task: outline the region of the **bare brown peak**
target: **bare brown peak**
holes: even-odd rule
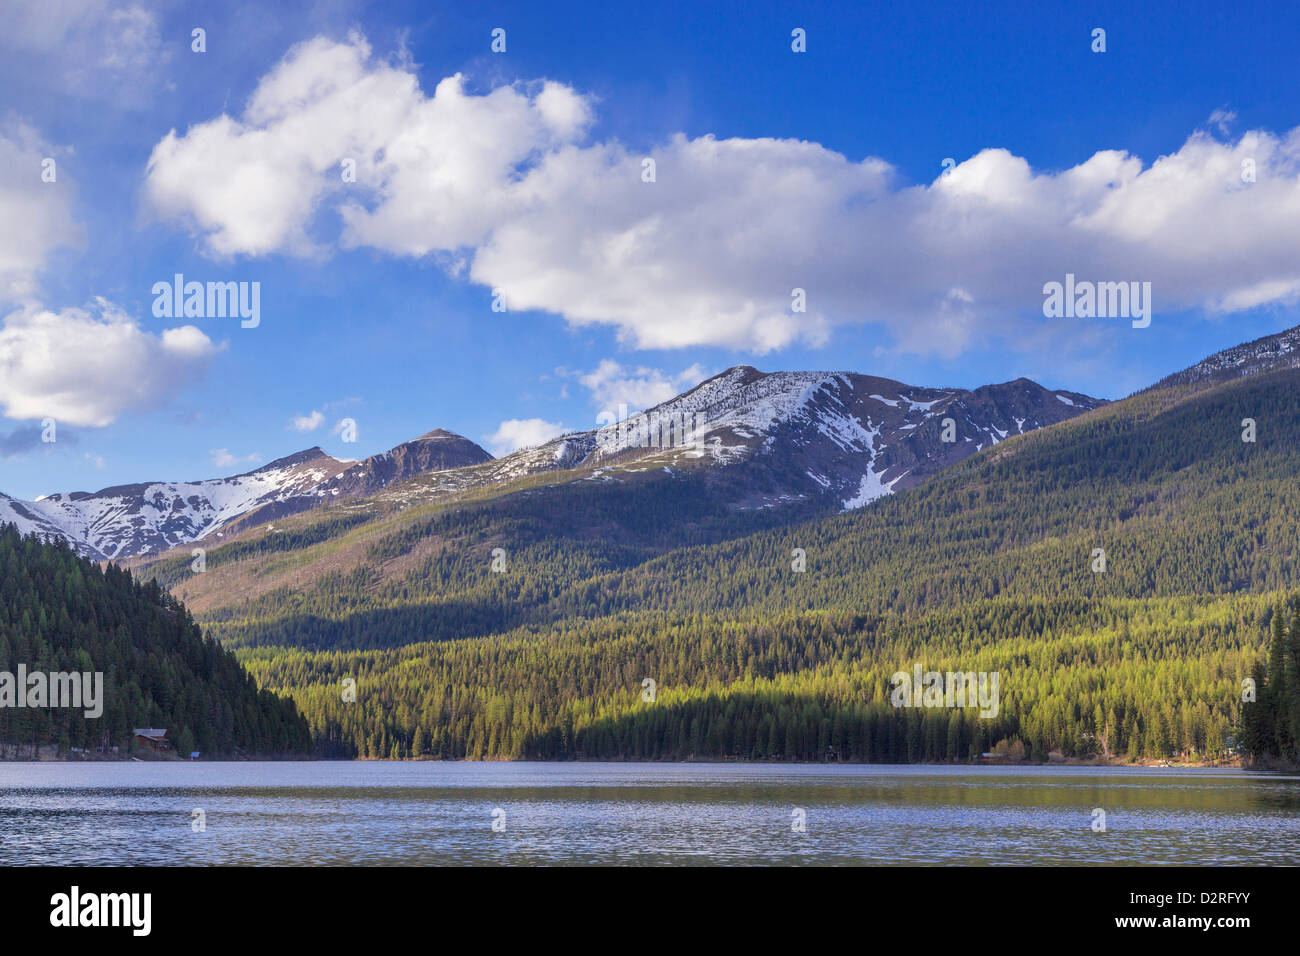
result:
[[[969,391],[976,395],[995,394],[1015,390],[1032,393],[1051,394],[1050,390],[1029,378],[1023,376],[1006,382],[985,384]],[[955,391],[968,391],[963,389]]]
[[[471,440],[457,433],[441,428],[436,428],[398,447],[403,448],[418,444],[442,446],[449,452],[454,452],[466,459],[468,464],[494,460],[493,456]]]
[[[459,441],[470,442],[465,437],[458,434],[442,428],[436,428],[419,436],[414,440],[419,441],[432,440]]]
[[[275,460],[263,466],[242,474],[256,474],[272,470],[286,468],[306,463],[318,461],[326,461],[337,464],[341,464],[317,445],[312,447]]]
[[[429,470],[443,470],[491,461],[494,457],[472,441],[460,435],[442,428],[438,428],[353,464],[352,469],[377,471],[389,477],[411,474]],[[395,474],[392,466],[399,462]]]

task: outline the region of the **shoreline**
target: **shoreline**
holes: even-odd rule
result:
[[[853,761],[813,761],[749,760],[722,758],[697,758],[681,760],[663,760],[620,758],[606,759],[579,757],[568,759],[449,759],[426,756],[399,759],[366,757],[343,758],[301,754],[246,755],[202,757],[192,760],[174,755],[147,754],[127,755],[85,754],[59,755],[44,753],[38,757],[26,756],[14,758],[0,757],[0,765],[11,763],[197,763],[296,762],[361,763],[538,763],[559,765],[569,763],[620,764],[738,764],[760,766],[836,766],[948,767],[959,768],[1003,766],[1014,767],[1087,767],[1122,769],[1231,769],[1257,771],[1294,771],[1300,768],[1285,766],[1248,766],[1240,760],[1161,760],[1148,758],[1135,761],[1069,758],[1042,761],[986,759],[970,762],[927,762],[889,763]]]

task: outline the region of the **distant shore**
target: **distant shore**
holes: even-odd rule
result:
[[[326,757],[309,754],[272,754],[268,755],[226,754],[202,755],[194,760],[169,752],[104,753],[100,752],[60,752],[55,745],[41,746],[39,756],[33,756],[31,745],[20,746],[17,755],[11,756],[13,745],[0,745],[0,762],[225,762],[318,760],[334,762],[434,762],[463,763],[485,762],[499,763],[522,762],[567,763],[572,762],[609,763],[729,763],[763,765],[797,764],[820,765],[903,766],[1018,766],[1022,767],[1081,766],[1125,768],[1129,767],[1183,769],[1204,768],[1266,770],[1293,770],[1297,768],[1282,765],[1248,766],[1239,758],[1213,760],[1174,758],[1165,759],[1145,758],[1134,760],[1053,757],[1045,761],[1015,760],[999,757],[969,762],[926,762],[887,764],[847,761],[796,761],[703,757],[669,761],[623,758],[590,758],[585,756],[559,760],[488,760],[450,759],[428,756],[398,759],[365,757],[350,758]]]
[[[200,758],[191,759],[172,752],[157,753],[146,751],[112,753],[95,751],[61,752],[56,745],[42,745],[34,756],[32,745],[19,745],[16,753],[13,745],[0,744],[0,763],[32,762],[99,763],[143,762],[157,763],[190,762],[236,762],[274,760],[301,760],[322,759],[309,754],[275,754],[261,755],[239,754],[201,754]]]

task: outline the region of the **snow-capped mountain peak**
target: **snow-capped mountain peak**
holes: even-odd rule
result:
[[[280,458],[254,470],[228,477],[190,481],[163,481],[112,487],[91,493],[50,494],[27,503],[0,494],[0,523],[15,523],[21,532],[64,538],[85,555],[98,559],[115,559],[162,551],[212,535],[315,507],[324,500],[373,492],[388,483],[428,470],[490,460],[491,456],[473,443],[447,432],[435,431],[376,456],[356,462],[339,461],[317,446]]]
[[[608,481],[616,470],[677,472],[678,468],[723,467],[739,507],[766,507],[779,502],[831,495],[843,508],[858,507],[882,495],[914,485],[941,468],[1014,435],[1081,414],[1104,403],[1074,392],[1052,392],[1026,379],[974,390],[923,388],[850,372],[762,372],[750,366],[736,366],[657,406],[615,422],[607,412],[597,428],[568,434],[477,467],[433,475],[417,490],[403,489],[402,501],[407,502],[550,471],[585,469]],[[952,417],[952,441],[943,439],[943,419]]]
[[[545,472],[573,470],[589,478],[612,481],[619,472],[653,472],[671,481],[687,470],[711,469],[712,481],[737,508],[760,508],[813,497],[837,508],[857,508],[881,496],[914,485],[940,469],[1013,436],[1078,415],[1103,403],[1081,394],[1046,389],[1026,379],[976,389],[924,388],[850,372],[762,372],[750,366],[736,366],[657,406],[619,420],[606,413],[597,426],[495,459],[473,442],[440,428],[361,461],[341,461],[315,446],[236,476],[185,482],[165,481],[46,496],[30,503],[0,495],[0,522],[14,522],[20,530],[65,538],[89,557],[119,559],[163,551],[341,500],[379,496],[402,506]]]

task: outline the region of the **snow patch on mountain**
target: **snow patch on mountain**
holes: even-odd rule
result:
[[[847,511],[860,508],[884,496],[892,493],[894,486],[905,476],[906,472],[888,482],[882,481],[882,476],[885,472],[875,472],[868,470],[862,477],[857,493],[854,497],[844,501],[842,510]]]

